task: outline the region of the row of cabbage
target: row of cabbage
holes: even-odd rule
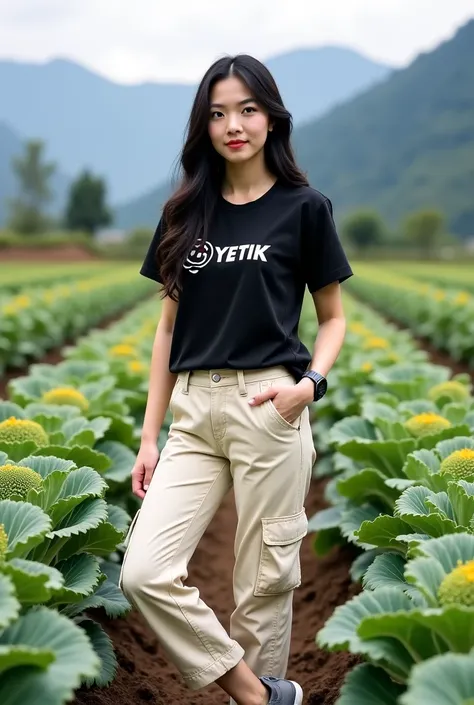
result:
[[[405,332],[395,330],[370,310],[349,300],[346,306],[350,323],[344,349],[331,375],[331,392],[318,408],[314,426],[326,455],[315,468],[317,473],[331,476],[325,493],[332,506],[310,518],[316,552],[324,556],[334,545],[349,542],[357,554],[350,571],[353,581],[362,581],[363,591],[347,603],[337,608],[315,639],[320,647],[333,651],[348,650],[366,660],[347,676],[336,705],[418,705],[429,702],[435,705],[465,705],[474,703],[474,406],[469,375],[452,375],[449,368],[428,363],[424,352],[416,348]]]
[[[0,290],[1,294],[10,293],[16,293],[27,287],[50,285],[73,279],[86,278],[90,277],[92,273],[97,274],[111,271],[117,267],[117,262],[97,261],[85,262],[69,262],[39,265],[33,262],[19,263],[14,262],[0,263]]]
[[[467,264],[455,264],[420,262],[411,262],[392,262],[384,263],[384,267],[389,271],[415,279],[428,282],[442,288],[465,290],[472,294],[474,291],[473,262],[472,261]]]
[[[422,281],[387,270],[364,264],[357,267],[357,275],[348,284],[349,290],[382,313],[407,326],[417,335],[429,339],[439,350],[446,351],[457,361],[464,361],[474,366],[474,294],[464,289],[436,285],[427,281]]]
[[[158,298],[140,305],[108,330],[94,331],[64,352],[67,359],[58,365],[33,364],[28,376],[9,381],[8,399],[0,401],[0,703],[7,705],[64,705],[81,685],[108,685],[113,678],[117,667],[112,643],[99,623],[90,617],[89,610],[102,607],[110,618],[126,615],[130,607],[119,586],[120,563],[132,517],[139,501],[130,493],[130,471],[135,458],[146,397],[147,367],[156,326]]]
[[[14,295],[0,294],[0,376],[9,367],[21,367],[31,360],[39,359],[49,350],[59,346],[100,322],[105,318],[120,312],[153,291],[151,282],[137,276],[136,266],[125,265],[87,278],[76,278],[69,282],[45,287],[26,288]]]

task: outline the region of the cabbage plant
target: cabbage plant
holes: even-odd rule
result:
[[[346,650],[364,657],[372,666],[359,669],[348,677],[338,703],[357,705],[368,702],[401,703],[408,705],[415,702],[413,693],[423,679],[414,669],[418,665],[444,654],[463,654],[467,656],[457,665],[462,669],[472,662],[472,650],[474,646],[474,536],[466,533],[453,534],[418,543],[410,549],[408,561],[403,565],[400,556],[385,555],[377,557],[366,575],[364,591],[345,604],[338,607],[317,635],[318,646],[331,650]],[[447,689],[455,693],[459,685],[453,677]],[[386,700],[381,699],[384,686],[388,686]],[[399,699],[408,683],[410,689]]]
[[[77,406],[57,404],[32,403],[23,408],[11,402],[0,401],[0,450],[7,454],[10,459],[17,461],[27,455],[52,455],[73,461],[77,465],[87,465],[102,473],[106,480],[113,485],[129,482],[135,456],[129,446],[134,446],[134,431],[133,420],[127,417],[117,418],[106,416],[85,417]]]
[[[25,609],[17,595],[14,582],[0,564],[0,702],[4,705],[37,705],[40,693],[43,702],[49,705],[62,705],[72,699],[75,691],[84,682],[95,682],[101,672],[101,660],[84,628],[56,610],[39,605]],[[52,576],[49,583],[55,584]]]
[[[116,378],[112,375],[107,374],[89,381],[76,381],[76,375],[63,370],[55,371],[61,366],[41,365],[40,370],[32,371],[29,375],[11,380],[8,385],[8,394],[11,401],[23,407],[32,403],[73,406],[79,409],[83,415],[90,417],[102,414],[126,415],[130,412],[126,401],[131,392],[118,388]],[[84,363],[80,365],[76,364],[76,369],[83,369],[88,367],[90,363]],[[66,362],[61,364],[73,367],[73,362]]]
[[[330,435],[330,442],[338,453],[345,455],[358,463],[364,463],[394,477],[398,477],[408,454],[419,449],[431,449],[440,441],[458,436],[469,436],[474,430],[474,402],[470,399],[469,404],[447,403],[440,409],[430,400],[418,400],[398,403],[395,407],[387,403],[367,399],[362,405],[362,415],[343,419],[335,424]]]
[[[469,436],[460,436],[439,442],[431,450],[421,449],[409,453],[397,477],[393,477],[391,469],[348,467],[334,483],[338,493],[332,495],[334,506],[316,513],[310,520],[309,531],[316,532],[314,547],[317,553],[323,555],[333,546],[345,539],[368,551],[372,549],[395,549],[405,553],[407,540],[414,540],[413,533],[431,537],[439,536],[444,532],[460,531],[470,527],[470,504],[473,499],[466,499],[472,490],[470,480],[474,481],[474,439]],[[356,566],[366,567],[377,553],[372,551],[368,556],[357,559]],[[354,579],[361,578],[361,573],[357,569],[353,574]]]
[[[100,626],[84,614],[88,609],[102,607],[110,617],[117,617],[126,613],[131,607],[116,582],[117,573],[106,560],[122,544],[131,518],[124,510],[107,502],[104,498],[107,486],[101,475],[90,467],[77,467],[72,461],[54,457],[28,456],[16,464],[0,453],[0,527],[0,574],[8,577],[15,590],[15,598],[25,610],[40,605],[49,611],[54,610],[83,628],[99,659],[100,669],[94,676],[85,674],[91,683],[106,684],[113,678],[116,665],[112,645]],[[7,641],[8,631],[2,642],[7,649],[9,645],[15,652],[17,641]]]

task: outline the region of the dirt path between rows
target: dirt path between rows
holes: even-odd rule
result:
[[[355,555],[354,549],[350,547],[335,549],[327,558],[319,559],[312,553],[312,536],[306,536],[301,552],[302,568],[302,586],[295,591],[293,637],[288,676],[301,684],[305,693],[305,705],[332,705],[336,700],[345,674],[356,662],[355,658],[343,652],[330,654],[320,650],[315,643],[315,635],[336,607],[358,592],[357,586],[351,584],[348,569]],[[154,635],[138,612],[133,611],[125,619],[109,620],[99,611],[91,615],[103,625],[113,642],[116,650],[119,666],[116,678],[110,687],[105,689],[80,689],[72,705],[139,705],[144,702],[159,705],[221,705],[228,702],[227,696],[215,685],[196,692],[190,691],[182,683],[178,671],[162,651]],[[188,581],[199,588],[202,598],[214,611],[225,628],[229,629],[229,617],[234,605],[232,593],[233,541],[236,524],[236,515],[233,493],[225,499],[203,537],[190,563]],[[314,480],[306,504],[308,517],[326,505],[322,499],[324,480]]]

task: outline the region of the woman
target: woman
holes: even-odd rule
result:
[[[149,392],[139,452],[132,473],[133,492],[144,500],[130,530],[120,581],[124,593],[146,619],[191,690],[216,682],[239,705],[302,704],[301,685],[285,679],[290,644],[293,592],[301,582],[299,552],[308,524],[304,506],[315,458],[308,406],[325,393],[326,377],[341,349],[346,329],[339,284],[353,274],[335,231],[330,201],[311,187],[296,165],[290,145],[291,119],[269,70],[251,56],[243,55],[217,60],[204,75],[193,104],[181,160],[183,178],[177,191],[168,200],[140,272],[162,284],[164,300],[152,354]],[[238,517],[233,587],[235,603],[229,636],[195,588],[184,584],[189,560],[223,498],[233,486]],[[297,330],[305,287],[312,293],[320,327],[312,356],[299,340]],[[159,462],[156,441],[169,403],[174,420]]]

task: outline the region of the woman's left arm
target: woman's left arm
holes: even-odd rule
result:
[[[344,340],[346,329],[346,321],[343,308],[340,283],[336,281],[313,293],[312,296],[319,326],[314,345],[310,369],[326,377],[334,364],[341,350]],[[313,400],[314,390],[314,384],[310,379],[304,378],[295,386],[301,390],[302,396],[308,404]],[[302,391],[306,389],[306,394]]]

